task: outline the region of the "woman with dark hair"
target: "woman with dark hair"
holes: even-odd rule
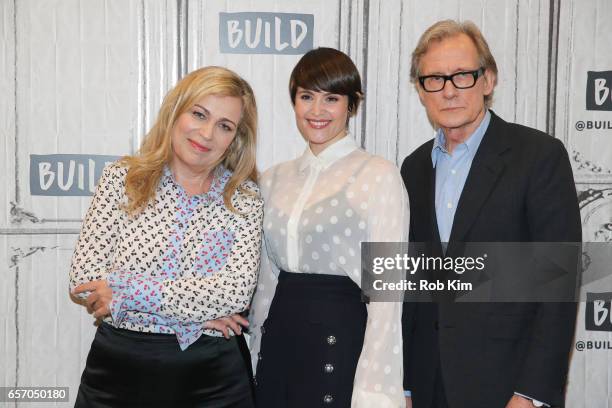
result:
[[[194,71],[182,79],[165,97],[156,121],[137,155],[127,157],[105,168],[84,221],[72,260],[70,278],[72,293],[100,323],[89,353],[76,400],[76,407],[166,407],[253,408],[248,352],[242,335],[225,340],[210,321],[244,311],[248,306],[256,284],[260,250],[263,203],[258,192],[255,154],[257,119],[255,99],[250,85],[232,71],[219,67],[208,67]]]
[[[264,236],[260,276],[250,315],[251,350],[256,372],[256,405],[263,408],[309,408],[317,406],[395,408],[404,406],[402,367],[401,303],[381,302],[363,303],[361,297],[360,243],[366,241],[406,241],[408,228],[408,202],[399,171],[392,163],[359,148],[347,131],[348,119],[356,114],[362,97],[361,80],[356,67],[348,56],[336,49],[318,48],[304,55],[293,70],[289,86],[297,127],[308,145],[301,157],[272,167],[262,176],[261,187],[265,203]]]

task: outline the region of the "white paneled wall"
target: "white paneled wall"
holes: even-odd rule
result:
[[[15,14],[14,3],[10,1],[2,1],[0,4],[0,93],[2,96],[0,99],[0,136],[3,142],[0,146],[0,152],[5,153],[1,156],[6,161],[10,152],[14,151],[15,131],[15,89],[16,85],[15,68],[15,23],[14,18]],[[10,219],[9,212],[10,206],[6,194],[6,187],[14,184],[14,172],[11,172],[9,167],[5,167],[0,173],[0,185],[4,186],[0,194],[0,228],[8,225]]]
[[[0,382],[2,386],[7,386],[16,384],[17,347],[16,323],[18,315],[16,309],[16,269],[9,267],[12,263],[9,251],[9,243],[13,237],[4,235],[0,236],[0,261],[3,265],[0,283],[0,329],[2,334],[0,338]]]
[[[592,182],[612,184],[612,162],[609,149],[602,148],[602,146],[610,146],[611,129],[604,130],[580,131],[576,129],[576,121],[612,121],[612,112],[590,111],[585,110],[584,96],[586,92],[587,71],[601,71],[612,70],[612,54],[609,49],[612,42],[612,30],[610,22],[612,18],[612,2],[604,0],[590,0],[587,8],[583,2],[574,0],[561,2],[560,15],[560,26],[564,28],[559,34],[559,65],[557,86],[556,111],[557,116],[556,127],[557,136],[565,142],[569,152],[577,155],[574,161],[575,176],[578,182]],[[608,83],[607,87],[612,88],[612,84]]]
[[[587,71],[612,71],[612,54],[609,49],[612,42],[612,2],[604,0],[593,0],[586,2],[572,0],[560,2],[559,15],[558,63],[555,106],[555,135],[565,142],[571,158],[578,189],[582,194],[583,241],[612,241],[612,146],[611,141],[612,129],[578,131],[577,122],[600,121],[612,123],[612,112],[586,110],[585,103]],[[612,350],[594,350],[590,352],[574,352],[571,362],[567,401],[568,407],[583,407],[604,408],[612,406]],[[584,341],[612,341],[612,333],[603,331],[586,331],[584,321],[584,302],[580,307],[576,339]],[[612,84],[608,82],[607,87],[612,88]]]
[[[250,82],[256,93],[259,110],[258,162],[260,170],[300,155],[305,145],[295,126],[288,90],[288,78],[300,55],[224,54],[219,51],[219,12],[272,12],[314,14],[314,46],[336,47],[350,54],[362,74],[366,95],[362,110],[350,123],[351,134],[363,147],[400,165],[404,157],[434,134],[409,78],[410,54],[422,32],[433,22],[447,18],[470,19],[481,27],[498,62],[499,74],[493,109],[505,119],[545,130],[564,141],[570,152],[582,201],[585,240],[605,240],[612,221],[612,130],[577,131],[574,124],[579,120],[612,120],[612,112],[585,110],[586,72],[612,70],[612,3],[608,0],[438,0],[425,3],[412,0],[38,0],[0,0],[0,130],[3,170],[0,175],[0,259],[3,265],[0,276],[0,386],[21,385],[69,386],[73,402],[94,330],[91,317],[67,297],[68,266],[81,219],[91,199],[83,197],[32,196],[29,189],[29,158],[31,154],[77,154],[124,155],[135,151],[155,118],[163,96],[184,73],[205,65],[224,65],[238,72]],[[574,352],[568,389],[568,408],[601,408],[611,406],[612,370],[610,351]],[[612,340],[610,333],[584,331],[584,304],[580,307],[577,340]],[[18,407],[41,405],[22,403]]]
[[[589,352],[582,352],[574,351],[571,361],[566,402],[568,408],[573,407],[606,408],[612,406],[612,350],[593,350]],[[612,241],[612,231],[604,231],[603,226],[610,223],[612,216],[612,188],[597,184],[593,185],[581,185],[577,186],[581,191],[591,190],[591,194],[586,195],[582,201],[581,211],[583,222],[583,242],[597,242],[607,240]],[[589,331],[585,330],[586,303],[582,302],[579,307],[576,335],[576,341],[612,341],[612,333],[600,331]],[[608,276],[605,287],[611,287]],[[599,292],[595,286],[590,292]]]
[[[76,198],[36,197],[29,195],[29,154],[38,154],[95,152],[99,154],[118,154],[129,151],[136,133],[138,90],[138,22],[135,9],[126,9],[121,1],[93,1],[67,0],[43,2],[25,0],[16,2],[16,115],[16,144],[8,154],[7,168],[17,176],[7,192],[20,209],[34,215],[38,224],[79,227],[80,211],[86,207],[88,201]],[[34,218],[18,217],[12,219],[26,225]]]

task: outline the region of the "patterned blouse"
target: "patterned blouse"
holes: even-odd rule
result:
[[[89,281],[106,279],[114,294],[110,307],[112,316],[103,320],[119,328],[143,332],[164,333],[175,333],[181,349],[185,349],[202,335],[221,336],[220,332],[203,328],[204,322],[246,310],[256,285],[260,254],[263,205],[257,185],[250,181],[244,182],[232,197],[232,204],[239,213],[232,212],[223,204],[223,190],[232,173],[221,166],[216,169],[211,187],[207,193],[191,196],[176,182],[170,170],[166,168],[158,186],[155,199],[142,212],[130,217],[121,207],[128,202],[125,192],[126,167],[114,163],[105,168],[88,211],[73,255],[70,273],[70,289]]]

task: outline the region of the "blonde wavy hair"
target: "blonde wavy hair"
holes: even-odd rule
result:
[[[129,214],[133,214],[145,208],[149,202],[155,198],[156,190],[163,173],[165,165],[169,164],[173,154],[171,143],[171,137],[174,126],[179,116],[191,108],[197,101],[206,96],[213,95],[239,97],[242,102],[242,115],[237,127],[235,138],[217,164],[221,163],[233,173],[225,186],[223,193],[224,204],[232,211],[236,211],[230,200],[237,189],[253,195],[253,192],[244,190],[240,187],[243,182],[250,180],[256,183],[258,178],[256,163],[257,110],[254,94],[250,85],[236,73],[223,67],[210,66],[193,71],[180,80],[175,87],[166,94],[155,122],[143,141],[138,154],[121,158],[121,164],[128,168],[125,183],[125,188],[128,199],[125,209]]]

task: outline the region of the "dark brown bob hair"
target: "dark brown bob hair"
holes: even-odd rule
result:
[[[325,92],[348,96],[348,105],[349,115],[352,116],[356,114],[360,103],[363,98],[360,75],[354,63],[347,55],[340,51],[332,48],[319,47],[304,54],[292,71],[289,84],[289,89],[292,103],[294,104],[298,87],[314,91]]]

